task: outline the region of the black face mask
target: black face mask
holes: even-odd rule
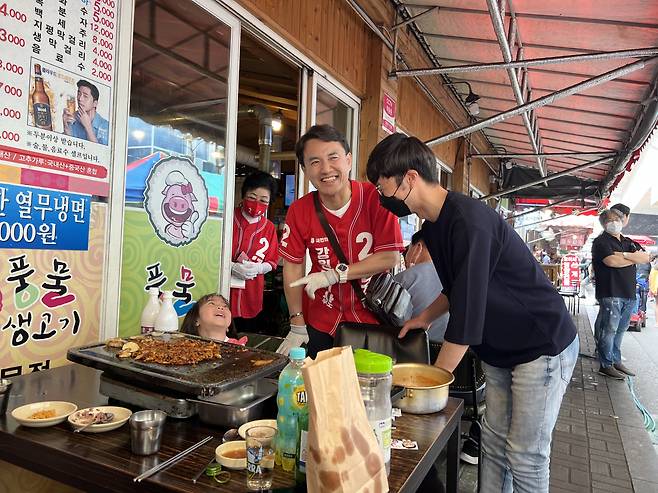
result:
[[[388,196],[380,195],[379,199],[382,207],[388,210],[398,217],[405,217],[412,214],[412,212],[409,208],[405,202],[411,191],[410,189],[409,192],[405,198],[406,199],[400,199],[394,196]]]

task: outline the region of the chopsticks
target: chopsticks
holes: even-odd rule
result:
[[[212,440],[215,437],[211,436],[207,436],[207,437],[195,444],[174,456],[162,463],[157,465],[143,473],[133,479],[134,482],[140,482],[144,479],[148,478],[154,474],[163,470],[174,464],[190,453]]]

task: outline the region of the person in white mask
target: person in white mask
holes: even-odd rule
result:
[[[650,262],[649,254],[639,250],[637,244],[621,234],[625,219],[624,214],[616,209],[602,211],[599,217],[600,223],[604,230],[594,241],[592,247],[592,260],[596,281],[596,298],[601,306],[595,324],[595,335],[600,366],[599,373],[608,377],[620,380],[635,374],[621,362],[621,344],[629,323],[636,301],[636,264]]]

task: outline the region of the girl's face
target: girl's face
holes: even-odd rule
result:
[[[200,336],[223,340],[231,323],[232,317],[229,306],[223,298],[219,296],[213,296],[199,307],[199,316],[197,321],[198,327],[198,332]]]

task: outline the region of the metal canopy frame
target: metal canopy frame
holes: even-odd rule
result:
[[[403,20],[394,24],[394,32],[404,27],[412,30],[431,62],[429,67],[394,67],[389,78],[438,76],[449,82],[468,81],[478,95],[482,119],[472,124],[429,140],[427,145],[436,145],[480,130],[493,145],[510,148],[503,153],[473,153],[468,157],[478,159],[504,158],[535,165],[543,176],[552,171],[579,173],[597,181],[603,195],[630,155],[643,141],[642,137],[658,118],[658,24],[650,20],[658,17],[658,2],[630,0],[621,9],[613,3],[590,0],[574,3],[567,0],[540,2],[532,0],[390,0]],[[610,160],[587,168],[573,167],[589,157],[612,156]],[[571,96],[566,104],[555,105],[554,101]],[[463,100],[466,91],[454,91]]]
[[[568,96],[578,93],[645,67],[646,61],[643,59],[619,68],[553,93],[528,103],[522,104],[516,107],[479,122],[432,139],[425,142],[428,146],[433,146],[474,132],[515,116],[525,114],[530,111],[541,107]],[[655,60],[657,56],[648,60]]]

